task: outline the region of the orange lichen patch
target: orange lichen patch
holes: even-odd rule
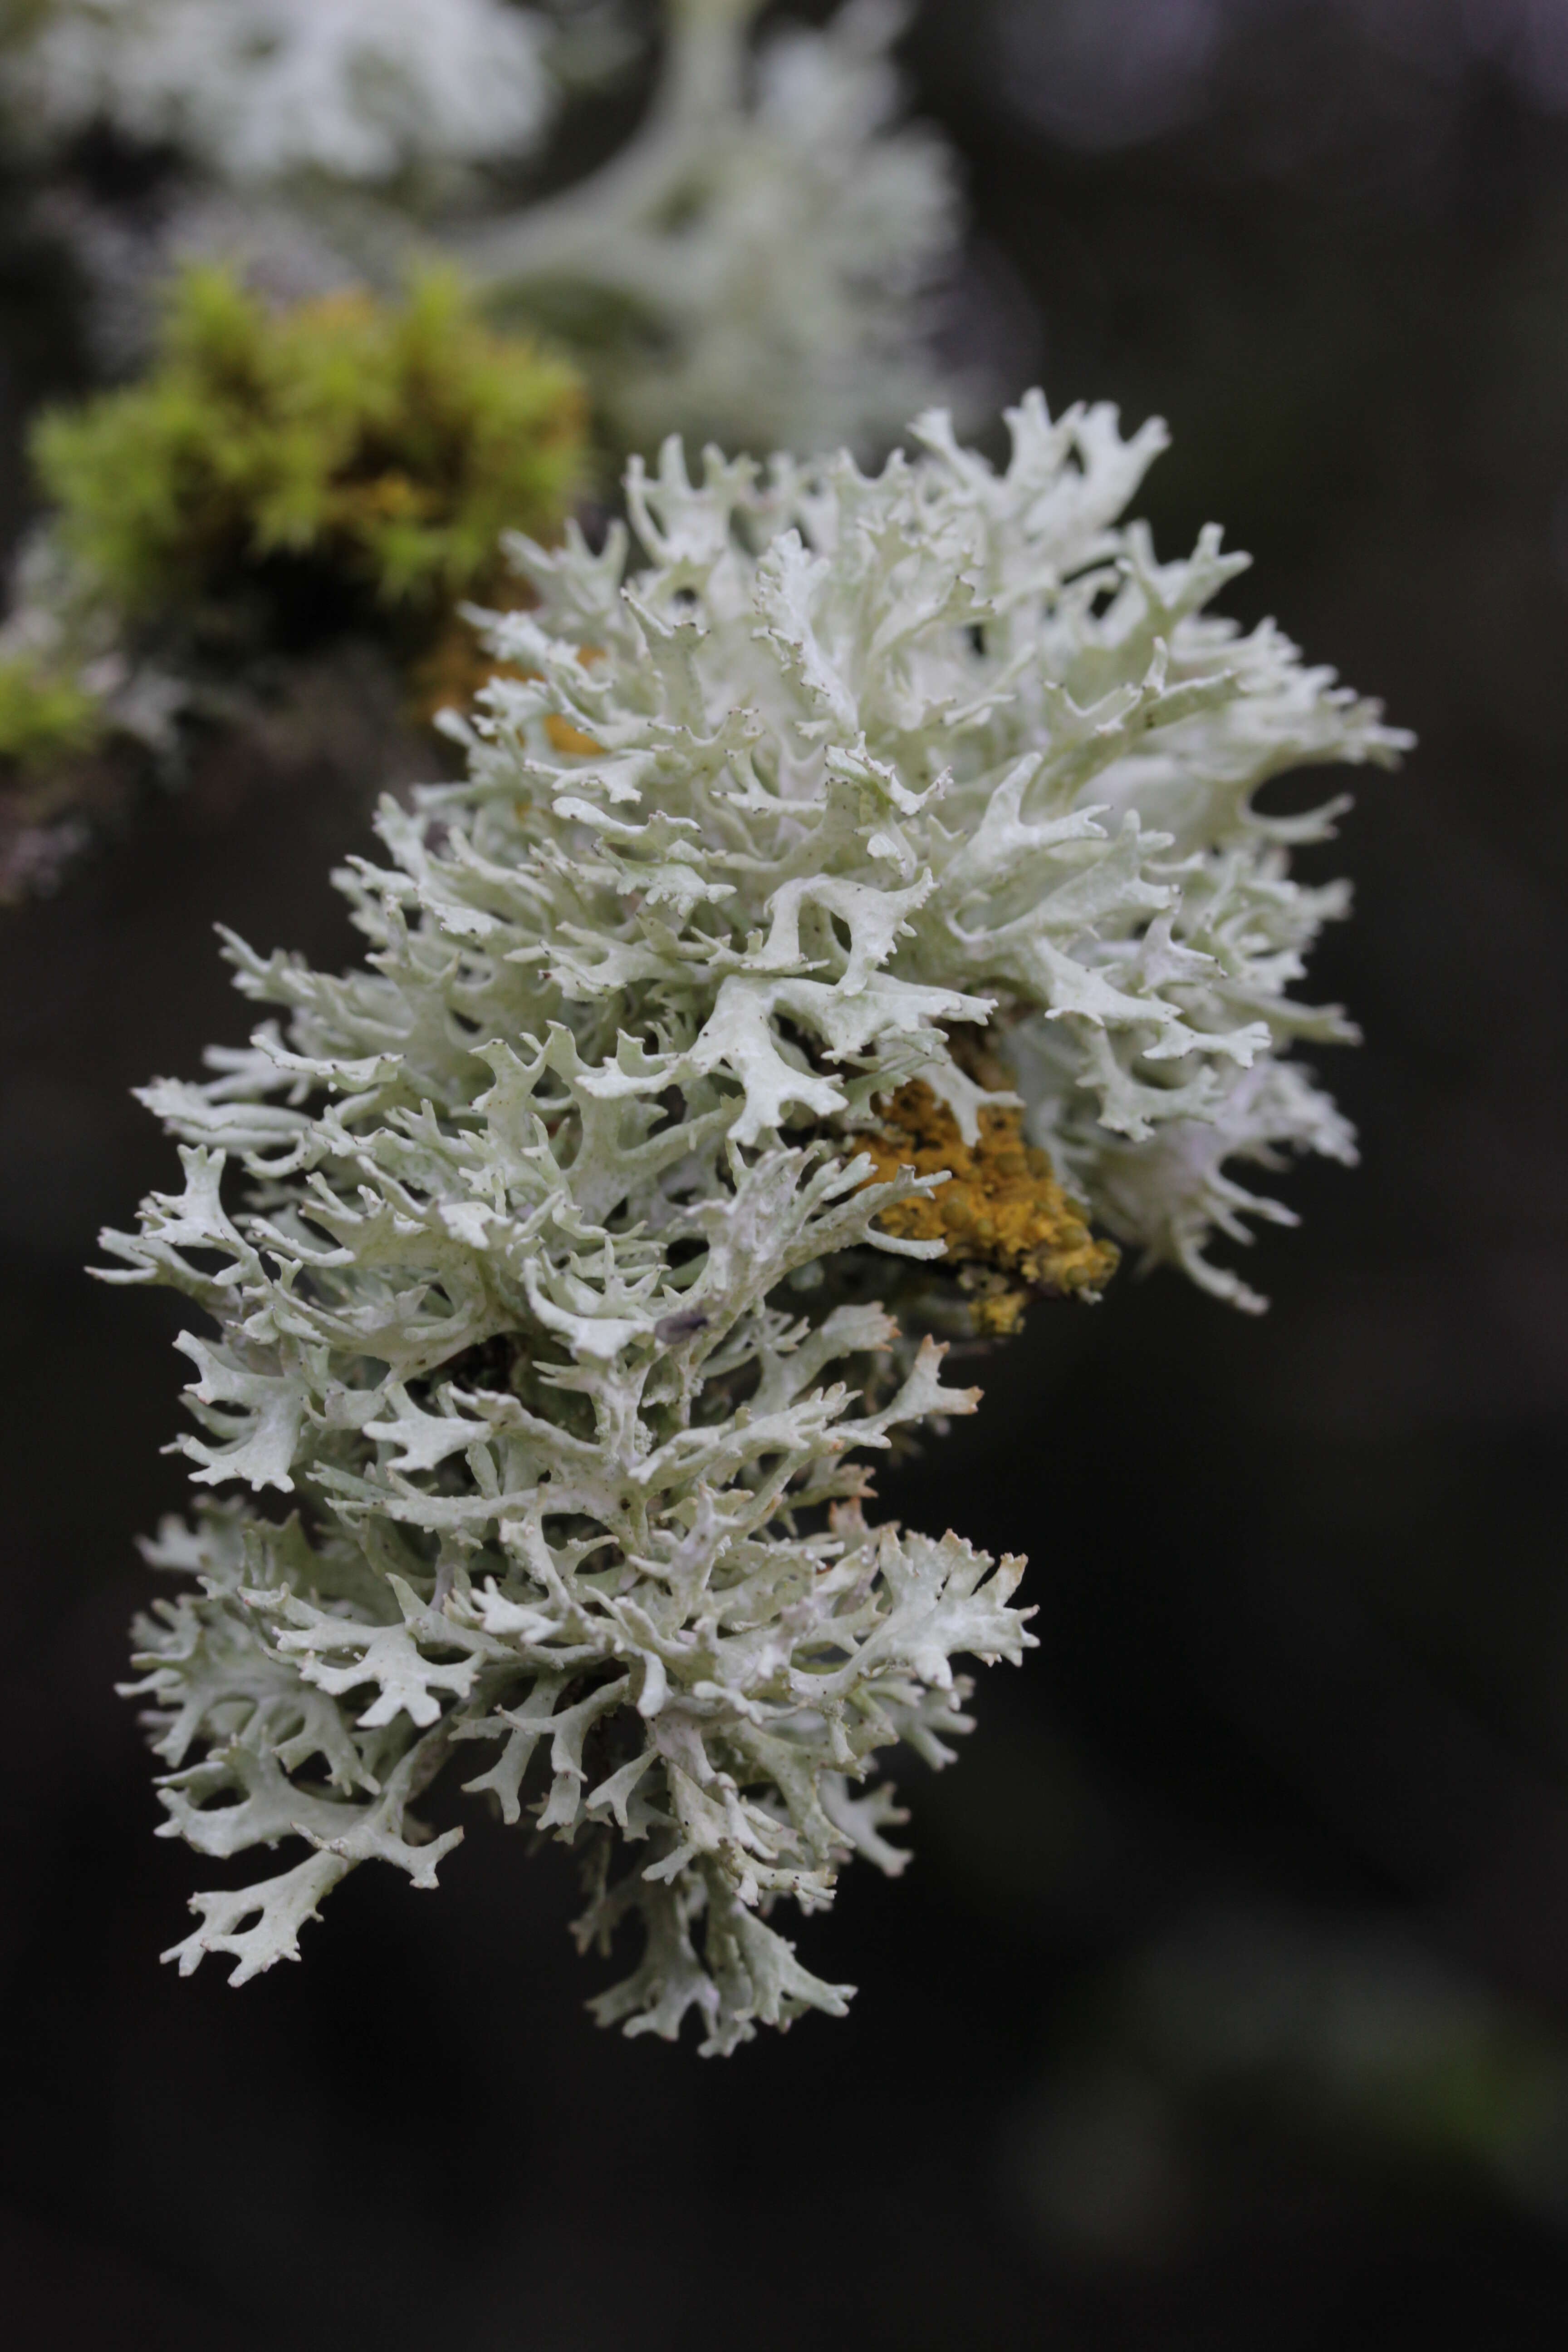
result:
[[[963,1141],[954,1115],[924,1081],[914,1081],[891,1097],[881,1132],[857,1134],[853,1143],[876,1163],[871,1181],[889,1181],[904,1166],[924,1176],[948,1171],[950,1181],[929,1196],[895,1204],[880,1214],[884,1230],[900,1238],[945,1241],[947,1261],[965,1267],[974,1321],[982,1331],[1003,1337],[1018,1328],[1030,1292],[1098,1294],[1114,1271],[1120,1255],[1113,1244],[1096,1238],[1054,1175],[1047,1154],[1025,1141],[1018,1110],[984,1105],[979,1112],[979,1139],[973,1147]]]
[[[559,714],[548,713],[545,719],[545,729],[551,743],[557,751],[568,755],[596,755],[604,748],[591,736]]]
[[[429,654],[417,665],[415,674],[415,715],[428,724],[442,709],[466,709],[484,685],[496,676],[522,680],[537,675],[486,653],[475,625],[460,614],[454,614]],[[543,723],[552,747],[563,755],[599,755],[603,747],[592,737],[558,713],[548,713]],[[534,601],[531,591],[511,580],[500,589],[476,598],[483,609],[528,609]],[[577,658],[585,665],[603,656],[601,648],[582,648]]]

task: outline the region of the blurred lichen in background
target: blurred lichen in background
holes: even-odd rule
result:
[[[849,0],[825,27],[774,23],[752,43],[763,0],[668,0],[656,14],[586,8],[526,11],[500,0],[36,0],[0,54],[0,110],[8,105],[17,154],[34,158],[49,219],[84,268],[110,346],[145,348],[149,299],[170,262],[196,252],[237,259],[283,295],[366,277],[385,291],[415,246],[447,243],[506,314],[542,323],[577,354],[591,381],[612,480],[628,449],[654,446],[668,429],[735,447],[886,446],[915,408],[945,389],[931,347],[935,298],[953,271],[960,229],[954,163],[935,131],[900,122],[900,81],[889,55],[907,19],[899,0]],[[572,93],[613,88],[633,68],[652,79],[640,115],[608,155],[567,173],[566,184],[541,196],[542,141]],[[147,185],[129,206],[94,194],[95,139],[137,159]]]
[[[614,83],[639,46],[614,12],[571,9],[557,22],[497,0],[296,6],[286,0],[44,0],[13,16],[0,56],[0,97],[39,233],[63,242],[84,278],[89,338],[134,383],[36,436],[40,490],[60,509],[17,564],[1,641],[12,680],[14,744],[0,731],[0,898],[52,888],[73,856],[132,807],[138,776],[178,782],[192,714],[215,709],[210,655],[220,651],[233,727],[258,661],[322,648],[355,616],[415,675],[413,700],[461,699],[479,675],[455,604],[479,588],[504,526],[548,537],[574,497],[613,480],[627,450],[675,430],[734,447],[849,444],[874,452],[944,383],[931,341],[959,232],[953,169],[935,133],[901,124],[890,47],[904,17],[888,0],[851,0],[826,29],[773,27],[752,52],[756,0],[670,0],[645,116],[607,158],[546,198],[520,203],[517,184],[573,87]],[[563,365],[582,373],[587,404],[564,400]],[[472,290],[461,297],[448,273],[456,254]],[[542,336],[560,365],[526,352]]]
[[[663,68],[645,120],[607,167],[543,203],[456,232],[457,251],[505,314],[544,320],[576,351],[594,387],[605,441],[613,457],[654,448],[668,431],[730,449],[826,448],[845,442],[864,457],[884,451],[920,406],[939,396],[972,413],[995,394],[982,369],[940,362],[932,340],[958,265],[962,224],[955,159],[932,126],[900,121],[900,81],[889,53],[909,14],[898,0],[848,0],[822,29],[774,23],[753,48],[747,39],[760,0],[669,0]]]
[[[311,173],[351,182],[388,183],[425,171],[441,173],[529,153],[542,134],[558,95],[544,54],[549,27],[542,12],[498,0],[11,0],[5,85],[16,137],[47,153],[103,125],[144,147],[174,149],[218,178],[256,184]]]

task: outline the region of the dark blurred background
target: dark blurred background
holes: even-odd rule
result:
[[[1354,872],[1360,903],[1313,974],[1367,1029],[1331,1077],[1363,1135],[1364,1166],[1292,1179],[1303,1225],[1251,1253],[1272,1312],[1247,1321],[1163,1276],[1047,1313],[991,1369],[985,1410],[882,1490],[888,1509],[1030,1555],[1039,1652],[985,1678],[961,1769],[910,1778],[918,1864],[897,1886],[858,1871],[801,1939],[811,1965],[863,1987],[848,2023],[811,2020],[724,2063],[598,2034],[581,2006],[605,1972],[572,1953],[570,1866],[479,1822],[426,1905],[387,1874],[357,1874],[306,1939],[306,1962],[231,1995],[215,1966],[186,1985],[156,1965],[205,1865],[165,1842],[132,1709],[111,1695],[143,1576],[132,1540],[181,1497],[173,1306],[84,1279],[99,1223],[126,1221],[171,1159],[126,1089],[246,1031],[213,950],[213,920],[332,960],[349,954],[326,870],[363,833],[364,803],[321,756],[276,746],[211,766],[45,903],[0,919],[5,1360],[0,1973],[0,2300],[11,2341],[164,2348],[439,2342],[458,2352],[643,2347],[1181,2348],[1561,2346],[1568,2315],[1568,1591],[1562,1564],[1568,1280],[1563,1089],[1568,745],[1568,0],[926,0],[905,50],[918,98],[967,159],[975,235],[963,330],[1005,373],[1173,424],[1145,502],[1168,553],[1213,516],[1258,559],[1229,606],[1282,623],[1422,739],[1402,774],[1372,777],[1328,869]],[[83,381],[69,277],[11,208],[0,242],[0,520],[14,532],[26,509],[16,436],[36,403]]]

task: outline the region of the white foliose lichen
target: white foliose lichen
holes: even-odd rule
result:
[[[421,163],[470,165],[529,152],[545,129],[554,96],[539,16],[504,0],[49,0],[6,60],[3,81],[18,127],[33,139],[67,137],[100,120],[139,142],[173,144],[225,180],[257,181],[312,170],[353,182],[380,182]]]
[[[1259,816],[1256,788],[1301,761],[1390,760],[1402,740],[1267,625],[1247,634],[1203,609],[1237,566],[1206,531],[1190,561],[1163,565],[1121,512],[1163,436],[1026,399],[1005,474],[961,449],[940,415],[874,479],[852,464],[708,460],[694,488],[675,444],[626,492],[647,566],[628,575],[629,536],[513,551],[539,601],[489,622],[499,673],[464,721],[469,774],[381,813],[388,860],[341,877],[371,952],[341,978],[232,945],[244,992],[284,1011],[200,1086],[159,1082],[145,1097],[184,1144],[185,1191],[147,1203],[140,1234],[106,1237],[128,1280],[174,1284],[209,1311],[216,1339],[192,1336],[195,1478],[300,1497],[283,1525],[247,1503],[165,1531],[156,1558],[201,1580],[141,1629],[172,1833],[213,1854],[301,1836],[308,1857],[259,1886],[204,1895],[180,1964],[230,1952],[238,1981],[286,1956],[330,1885],[364,1858],[394,1860],[423,1886],[460,1831],[425,1841],[406,1811],[450,1758],[498,1751],[468,1786],[583,1850],[591,1886],[584,1942],[640,1913],[645,1955],[598,2013],[670,2035],[695,2008],[713,2050],[846,1994],[809,1975],[763,1915],[783,1895],[815,1907],[852,1851],[896,1870],[891,1794],[862,1789],[875,1751],[900,1742],[938,1762],[964,1719],[953,1656],[1020,1657],[1019,1563],[864,1521],[858,1453],[924,1419],[972,1406],[841,1270],[942,1253],[873,1223],[938,1177],[867,1186],[854,1142],[891,1092],[921,1078],[973,1139],[987,1098],[962,1041],[980,1023],[1013,1062],[1031,1122],[1105,1223],[1220,1286],[1201,1245],[1247,1205],[1224,1160],[1347,1146],[1343,1124],[1282,1056],[1298,1037],[1343,1034],[1285,992],[1339,893],[1292,882],[1288,850],[1330,822]],[[249,1186],[225,1202],[226,1160]]]

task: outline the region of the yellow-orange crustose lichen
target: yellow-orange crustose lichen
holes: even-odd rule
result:
[[[1018,1109],[984,1105],[979,1112],[979,1138],[973,1146],[964,1143],[954,1114],[922,1080],[902,1087],[888,1102],[880,1132],[857,1134],[853,1144],[875,1162],[868,1182],[887,1181],[906,1165],[925,1176],[946,1171],[951,1179],[930,1196],[902,1202],[882,1213],[884,1229],[901,1238],[943,1240],[948,1262],[963,1266],[975,1326],[989,1336],[1005,1336],[1017,1329],[1031,1293],[1097,1295],[1114,1272],[1119,1255],[1114,1244],[1097,1239],[1056,1178],[1047,1153],[1025,1142]]]
[[[514,665],[489,655],[482,640],[482,626],[459,611],[453,614],[433,650],[415,672],[416,717],[430,722],[442,709],[466,709],[487,682],[498,676],[520,679],[528,677]],[[550,712],[544,718],[544,730],[554,751],[564,755],[590,756],[601,753],[603,746],[560,714]],[[481,606],[492,609],[525,608],[534,600],[514,582],[507,581],[498,588],[488,583]],[[585,663],[602,657],[598,648],[582,648],[578,657]]]

